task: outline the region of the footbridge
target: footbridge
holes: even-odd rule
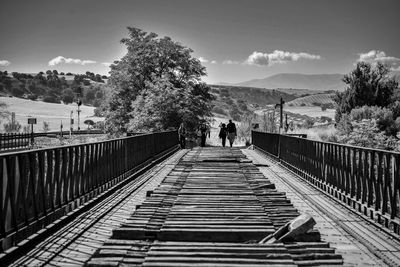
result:
[[[192,149],[179,149],[177,133],[173,131],[139,135],[102,142],[1,154],[0,159],[1,186],[0,193],[0,266],[327,266],[400,266],[399,204],[400,178],[400,154],[390,152],[308,140],[304,138],[252,131],[252,145],[248,147],[196,147]]]

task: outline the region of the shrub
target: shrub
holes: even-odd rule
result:
[[[51,95],[47,95],[43,97],[43,102],[52,103],[60,103],[60,100],[56,97]]]
[[[314,123],[314,122],[311,118],[307,118],[303,123],[302,126],[304,128],[308,128],[306,129],[313,127]]]
[[[300,106],[306,106],[306,104],[305,103],[301,103]]]
[[[43,132],[48,132],[49,130],[49,124],[50,126],[49,122],[43,121]]]
[[[33,100],[37,100],[38,96],[35,94],[29,94],[27,97],[28,99]]]
[[[15,87],[11,89],[11,94],[16,97],[20,97],[23,96],[24,92],[21,88],[19,88]]]
[[[348,134],[353,130],[353,126],[352,125],[350,116],[344,113],[337,125],[337,129],[343,134]]]

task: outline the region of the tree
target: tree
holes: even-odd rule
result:
[[[58,71],[56,70],[54,70],[52,71],[54,75],[58,75]]]
[[[47,75],[51,75],[52,73],[52,71],[51,70],[47,70],[46,73]]]
[[[207,104],[213,99],[208,87],[200,82],[201,76],[205,75],[205,69],[201,64],[199,60],[191,56],[192,50],[174,41],[169,37],[157,38],[156,33],[147,33],[139,29],[128,27],[130,37],[120,40],[127,47],[128,53],[119,61],[115,61],[111,68],[109,80],[113,92],[109,100],[106,115],[106,122],[108,131],[126,132],[128,128],[133,131],[144,130],[155,130],[166,129],[170,127],[177,127],[182,120],[192,119],[191,125],[206,119],[211,113],[211,105]],[[205,110],[197,110],[201,105]]]
[[[6,119],[9,118],[10,114],[11,113],[7,111],[7,109],[8,105],[6,103],[2,102],[0,102],[0,124],[2,120],[2,119]]]
[[[24,92],[21,88],[19,88],[15,87],[11,89],[11,94],[16,97],[20,97],[23,96]]]
[[[50,123],[45,121],[43,121],[43,132],[48,132],[50,129]]]
[[[390,67],[379,62],[374,66],[369,63],[363,62],[358,62],[356,68],[350,73],[344,76],[343,80],[349,87],[343,92],[338,92],[334,98],[337,105],[336,116],[336,120],[339,121],[341,114],[345,113],[347,114],[354,108],[364,106],[364,105],[386,107],[392,102],[392,96],[395,88],[397,88],[398,84],[393,77],[389,77],[390,71]]]
[[[73,103],[74,99],[74,94],[72,90],[68,88],[68,89],[63,90],[62,94],[61,99],[62,100],[64,104],[69,105],[67,104]]]
[[[18,121],[17,122],[15,118],[15,114],[13,111],[11,114],[11,121],[8,122],[10,123],[6,123],[3,125],[5,133],[18,133],[20,130],[22,126],[21,125]]]

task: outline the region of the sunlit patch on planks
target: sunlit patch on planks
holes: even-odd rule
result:
[[[125,223],[113,231],[113,236],[96,253],[86,265],[91,266],[109,265],[114,266],[126,264],[141,266],[295,266],[325,265],[330,264],[338,265],[342,264],[342,259],[329,244],[321,242],[319,232],[314,230],[300,236],[295,240],[287,240],[283,243],[269,244],[257,244],[265,237],[273,233],[282,226],[299,215],[283,192],[279,192],[238,149],[220,148],[198,148],[188,153],[153,192],[149,192],[148,196]]]

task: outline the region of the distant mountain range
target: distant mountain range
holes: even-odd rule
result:
[[[234,84],[240,86],[258,87],[271,89],[276,88],[282,88],[305,89],[316,90],[320,91],[333,90],[345,90],[345,83],[341,79],[343,78],[343,74],[313,74],[313,75],[294,73],[281,73],[261,79],[256,79]]]
[[[280,88],[307,89],[321,91],[332,90],[336,90],[343,91],[346,87],[345,83],[342,80],[344,74],[316,74],[308,75],[310,74],[288,73],[283,73],[274,75],[261,79],[255,79],[239,83],[233,85],[238,86],[254,87],[271,89]],[[394,71],[393,74],[398,82],[400,80],[400,71]]]

